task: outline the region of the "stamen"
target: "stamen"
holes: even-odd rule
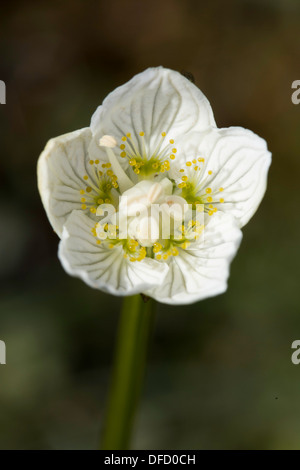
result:
[[[109,135],[104,135],[99,141],[99,145],[108,148],[113,148],[117,146],[117,142],[116,140],[113,136]],[[123,138],[122,139],[123,141]]]
[[[121,193],[133,187],[133,183],[122,168],[112,150],[112,144],[115,142],[114,148],[117,144],[113,136],[105,136],[100,139],[99,144],[105,148],[112,168],[118,179],[118,183]]]

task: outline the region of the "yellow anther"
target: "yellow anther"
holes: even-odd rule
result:
[[[106,167],[109,168],[111,168],[111,163],[106,163]]]
[[[161,260],[162,259],[162,255],[158,254],[157,256],[156,254],[156,258],[157,260]]]
[[[175,246],[172,250],[172,255],[174,256],[178,256],[179,252],[177,248]]]
[[[90,193],[92,190],[92,189],[89,185],[86,189],[86,192]]]
[[[113,249],[114,248],[114,244],[110,243],[109,246],[110,249]]]
[[[126,135],[129,139],[131,137],[131,133],[127,133]]]
[[[185,181],[189,180],[188,179],[188,177],[186,176],[182,176],[182,180]]]
[[[164,254],[163,257],[164,260],[167,260],[169,256],[167,255],[169,254]]]
[[[219,189],[220,192],[223,192],[224,190],[223,186],[222,188],[221,186]]]
[[[170,157],[171,160],[174,160],[175,159],[175,155],[171,154]]]
[[[196,165],[195,167],[194,165],[194,170],[197,171],[199,167]]]
[[[211,209],[213,209],[213,205],[211,204],[210,203],[208,207]]]
[[[139,174],[140,172],[139,168],[135,168],[134,171],[136,174]]]
[[[81,198],[81,202],[83,203],[87,201],[86,200],[85,198]]]
[[[140,132],[139,134],[142,138],[144,136],[144,132]]]
[[[154,243],[153,251],[154,253],[158,253],[162,248],[162,245],[159,243]]]
[[[129,162],[130,165],[132,166],[136,165],[136,160],[135,159],[131,159]]]
[[[84,204],[82,204],[81,208],[84,210],[88,207]]]
[[[162,137],[165,137],[166,135],[165,131],[164,133],[163,131],[161,134]]]
[[[120,153],[120,155],[122,158],[126,157],[126,152],[124,151]]]
[[[178,185],[179,188],[183,188],[187,185],[185,184],[187,183],[183,182],[179,184]]]
[[[198,162],[204,163],[203,162],[206,160],[203,158],[198,158]]]
[[[207,189],[206,187],[206,193],[209,194],[212,192],[212,189],[208,187]]]
[[[174,140],[172,139],[170,139],[169,142],[170,144],[174,144]]]
[[[102,200],[101,198],[97,200],[97,202],[99,205],[103,204],[104,200],[103,202],[103,198]]]
[[[224,203],[224,198],[220,198],[219,202],[222,203]]]
[[[196,159],[193,159],[192,162],[194,164],[196,164]]]
[[[101,240],[98,239],[96,242],[98,246],[99,245],[101,244]]]
[[[88,180],[88,176],[86,175],[84,175],[83,178],[84,180]]]
[[[95,164],[99,165],[97,164],[99,164],[99,160],[97,160],[99,159],[95,160]]]
[[[212,202],[213,201],[212,197],[207,197],[207,202]]]
[[[176,153],[177,151],[176,147],[175,149],[174,147],[172,150],[172,153]]]
[[[213,210],[210,210],[208,213],[209,216],[212,216],[213,214]]]
[[[111,201],[109,198],[106,198],[105,201],[105,203],[109,204]]]
[[[121,150],[124,150],[126,146],[124,145],[126,144],[121,144],[120,147]]]
[[[208,172],[209,175],[212,175],[213,172],[210,170]]]
[[[178,170],[181,172],[182,172],[186,171],[183,169]]]
[[[80,191],[81,196],[82,195],[86,193],[85,192],[82,188]]]
[[[190,167],[191,165],[192,167],[192,164],[189,160],[187,163],[186,161],[186,166]]]
[[[95,207],[91,207],[90,210],[91,213],[96,213],[96,208]]]
[[[159,165],[158,163],[154,163],[153,165],[152,163],[152,167],[155,169],[157,169]]]
[[[126,136],[124,136],[120,139],[124,142],[127,140]]]

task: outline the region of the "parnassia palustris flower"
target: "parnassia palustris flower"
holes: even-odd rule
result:
[[[209,102],[199,89],[179,73],[162,67],[148,69],[111,93],[93,115],[90,126],[50,140],[39,158],[38,167],[38,185],[42,200],[50,222],[60,238],[59,257],[65,270],[70,274],[79,277],[92,287],[117,295],[146,294],[166,304],[187,304],[226,291],[230,263],[241,241],[241,229],[254,214],[265,192],[271,156],[264,140],[248,130],[238,127],[217,129]],[[171,221],[169,236],[164,236],[159,210],[169,216]],[[121,232],[120,224],[125,217],[127,222],[126,238]],[[153,207],[158,208],[158,217],[153,214]],[[201,222],[195,215],[201,213]]]

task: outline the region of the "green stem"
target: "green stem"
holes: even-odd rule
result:
[[[101,449],[106,450],[125,450],[129,448],[135,413],[140,395],[144,373],[149,336],[152,328],[154,314],[153,311],[153,300],[148,300],[145,304],[140,295],[130,297],[126,297],[123,302],[117,340],[116,354],[111,386],[108,403],[106,419],[103,432]]]

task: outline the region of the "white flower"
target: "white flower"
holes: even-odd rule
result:
[[[110,94],[92,117],[91,126],[50,140],[40,157],[38,164],[38,185],[44,206],[52,226],[60,237],[59,257],[66,271],[81,278],[91,286],[116,295],[146,294],[164,303],[177,304],[190,303],[226,291],[230,263],[238,248],[241,238],[241,229],[254,214],[265,192],[268,168],[272,159],[265,141],[250,131],[236,127],[225,129],[217,129],[209,102],[198,88],[177,72],[159,67],[146,70]],[[169,237],[162,237],[164,225],[156,215],[160,209],[172,222]],[[126,218],[128,231],[124,239],[121,226]],[[201,224],[196,215],[202,211],[203,218]]]

